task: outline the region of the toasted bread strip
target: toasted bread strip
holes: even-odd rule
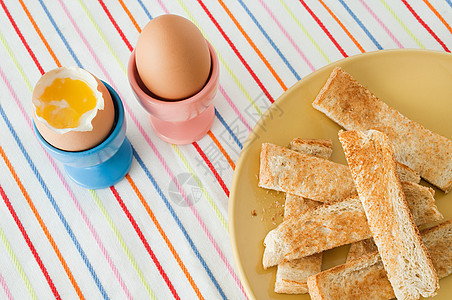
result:
[[[322,202],[337,201],[357,193],[356,192],[353,181],[347,166],[339,164],[320,158],[307,155],[268,143],[262,144],[260,165],[259,186],[266,188],[285,192]]]
[[[260,162],[259,185],[261,187],[293,194],[321,202],[335,202],[356,194],[356,190],[348,167],[344,165],[308,155],[303,154],[274,144],[264,143],[261,150]],[[407,181],[419,181],[419,177],[416,173],[406,166],[398,164],[398,168],[402,180]]]
[[[391,142],[397,160],[415,170],[423,178],[446,192],[452,188],[452,141],[429,130],[404,116],[380,100],[348,74],[339,68],[335,68],[324,86],[313,103],[313,107],[322,112],[341,126],[348,130],[365,130],[374,129],[384,132]]]
[[[415,221],[419,225],[424,224],[428,224],[431,220],[435,219],[434,215],[438,215],[439,212],[435,209],[431,209],[430,213],[426,213],[424,219],[422,216],[416,215],[421,209],[414,209],[410,206],[409,199],[419,194],[416,186],[413,184],[410,185],[405,183],[403,186],[404,193],[408,203],[408,205]],[[353,259],[357,258],[363,255],[376,251],[377,247],[374,242],[372,238],[365,240],[361,241],[351,244],[347,257],[347,261]],[[428,194],[424,194],[425,200],[422,201],[422,203],[427,203],[430,201],[426,198],[430,198]],[[435,191],[430,188],[423,188],[430,191],[431,195],[434,196]]]
[[[399,162],[396,162],[396,168],[400,181],[406,181],[410,182],[419,183],[421,179],[419,174],[409,167]]]
[[[297,294],[308,293],[307,284],[307,278],[312,275],[319,273],[321,271],[322,259],[322,253],[317,253],[312,255],[287,262],[283,262],[277,266],[276,278],[274,291],[277,293]],[[293,217],[297,217],[309,209],[321,205],[320,202],[311,200],[292,194],[287,194],[285,203],[284,214],[284,220]]]
[[[288,148],[303,154],[308,155],[315,156],[320,158],[329,159],[333,152],[332,143],[331,139],[308,139],[294,138],[290,143]],[[397,170],[399,177],[401,181],[408,181],[416,183],[419,183],[421,179],[419,174],[409,167],[401,163],[397,162]]]
[[[372,237],[368,239],[357,242],[351,244],[347,255],[346,262],[355,259],[373,252],[378,251],[378,249]]]
[[[297,218],[291,218],[282,222],[278,227],[268,233],[264,241],[265,247],[263,258],[263,267],[267,268],[280,263],[307,256],[336,247],[370,238],[372,235],[367,224],[366,214],[359,198],[356,196],[348,199],[329,204],[323,204],[317,207],[309,209]],[[443,219],[435,204],[431,189],[411,182],[402,182],[403,190],[408,190],[406,199],[409,207],[415,217],[416,224],[420,225]]]
[[[319,206],[323,203],[316,201],[315,201],[308,199],[303,198],[303,197],[291,194],[286,194],[286,197],[284,207],[284,216],[283,221],[288,220],[288,219],[293,217],[297,218],[308,210],[315,207]]]
[[[307,278],[321,271],[322,257],[322,253],[318,253],[313,255],[287,262],[283,262],[277,266],[276,278],[274,291],[277,293],[300,294],[308,292],[307,285]],[[297,138],[290,142],[289,148],[293,150],[301,153],[326,159],[329,159],[332,153],[332,140],[305,140]],[[291,217],[296,217],[303,213],[308,209],[315,207],[321,204],[320,202],[311,200],[292,194],[287,194],[284,209],[284,221]]]
[[[317,157],[326,159],[330,158],[333,150],[332,145],[332,141],[329,139],[308,139],[294,138],[290,143],[288,148],[303,154]]]
[[[395,297],[393,289],[388,279],[378,252],[375,251],[343,264],[309,277],[308,282],[309,291],[310,295],[313,300],[341,299],[345,300],[366,299],[391,299]],[[452,231],[452,220],[448,220],[432,228],[421,231],[422,240],[429,252],[434,266],[440,279],[452,274]]]
[[[339,132],[339,139],[342,144],[357,190],[367,218],[368,225],[379,251],[383,264],[396,296],[402,299],[416,299],[421,296],[428,297],[435,295],[439,287],[437,275],[430,258],[428,252],[422,242],[406,201],[404,193],[396,171],[396,165],[393,150],[385,134],[375,130],[370,130],[366,132],[355,131]]]

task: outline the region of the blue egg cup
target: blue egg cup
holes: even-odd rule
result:
[[[41,135],[33,122],[33,128],[36,136],[41,144],[52,157],[62,163],[66,172],[71,179],[78,184],[83,187],[91,189],[100,189],[109,187],[120,181],[128,172],[131,166],[132,160],[132,150],[131,145],[126,136],[126,124],[124,114],[124,108],[121,100],[118,95],[111,86],[103,82],[109,91],[113,101],[115,109],[115,121],[114,126],[109,136],[100,144],[88,150],[74,152],[61,150],[50,145]]]

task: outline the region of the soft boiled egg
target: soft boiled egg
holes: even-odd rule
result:
[[[165,100],[178,100],[185,99],[195,94],[203,88],[209,78],[211,67],[211,60],[209,48],[206,40],[196,25],[184,17],[170,14],[166,14],[152,19],[143,29],[138,39],[135,51],[136,66],[140,79],[152,94]]]
[[[67,151],[82,151],[95,147],[107,138],[113,126],[115,115],[114,105],[108,90],[102,82],[90,73],[80,68],[74,67],[61,67],[50,71],[44,74],[37,83],[34,89],[32,98],[33,116],[37,129],[43,138],[54,147]]]

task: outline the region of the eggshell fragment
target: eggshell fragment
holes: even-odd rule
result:
[[[33,114],[32,114],[36,127],[43,138],[50,144],[56,148],[67,151],[83,151],[95,147],[104,141],[108,136],[112,129],[115,117],[115,108],[110,94],[107,88],[100,80],[90,73],[85,72],[94,78],[97,85],[97,90],[101,95],[103,99],[103,109],[96,109],[93,117],[88,127],[86,123],[79,127],[87,128],[86,127],[93,129],[84,131],[68,130],[64,130],[64,131],[53,128],[41,118],[36,115],[36,108],[33,104]],[[33,101],[41,95],[38,94],[40,89],[35,87],[33,94]]]
[[[209,77],[211,66],[211,59],[209,50],[205,39],[197,27],[190,21],[180,16],[168,14],[153,18],[143,29],[137,42],[135,51],[136,55],[136,64],[139,75],[142,81],[152,94],[158,97],[169,100],[178,100],[187,98],[195,94],[202,89]]]

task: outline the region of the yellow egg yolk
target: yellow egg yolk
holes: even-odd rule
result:
[[[93,91],[86,83],[80,80],[76,80],[69,78],[57,78],[52,83],[52,84],[45,88],[44,92],[39,98],[41,105],[36,107],[36,115],[46,120],[50,126],[58,129],[71,128],[75,128],[79,126],[80,122],[80,117],[85,113],[95,108],[97,103],[97,100]]]

